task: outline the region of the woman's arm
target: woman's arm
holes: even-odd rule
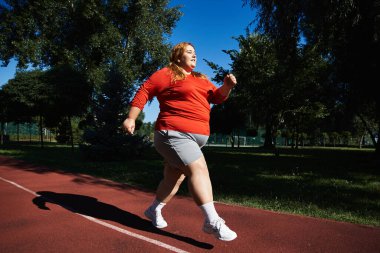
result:
[[[136,120],[138,116],[141,111],[141,109],[137,107],[133,106],[132,106],[129,112],[128,117],[123,123],[123,127],[128,134],[133,134],[135,129],[135,120]]]
[[[222,86],[219,89],[220,94],[227,98],[229,95],[232,89],[237,83],[236,77],[232,74],[227,74],[225,78],[224,77],[224,82]]]
[[[128,116],[128,118],[124,120],[123,125],[124,130],[129,134],[133,134],[135,130],[135,122],[138,116],[143,109],[148,100],[151,100],[156,94],[158,80],[162,80],[162,76],[166,73],[162,70],[156,72],[142,85],[140,87],[132,100],[130,104],[131,106]]]
[[[227,74],[225,78],[224,79],[223,85],[217,89],[214,93],[215,95],[211,101],[211,102],[215,104],[219,104],[225,101],[228,97],[231,92],[232,88],[237,84],[237,81],[234,75],[232,74]]]

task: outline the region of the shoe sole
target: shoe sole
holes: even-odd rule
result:
[[[160,228],[164,228],[168,226],[168,225],[161,226],[155,225],[153,221],[154,217],[150,215],[150,213],[146,210],[144,213],[144,214],[151,222],[154,227],[162,229]]]

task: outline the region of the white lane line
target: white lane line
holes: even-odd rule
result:
[[[35,192],[28,189],[12,181],[7,180],[1,177],[0,178],[0,179],[21,189],[32,194],[33,195],[39,197],[40,195],[36,193]]]
[[[119,232],[132,237],[154,244],[160,247],[165,248],[174,252],[181,253],[190,253],[188,252],[183,250],[167,244],[138,234],[132,232],[124,229],[105,222],[95,218],[75,212],[75,210],[69,207],[62,206],[65,208],[71,210],[76,214],[83,217],[84,218],[98,224]],[[20,185],[14,182],[1,177],[0,178],[1,180],[8,183],[33,195],[38,197],[42,196],[35,192]]]

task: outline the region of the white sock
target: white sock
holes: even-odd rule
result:
[[[149,208],[152,211],[161,212],[161,209],[167,204],[162,202],[161,202],[156,199],[155,199]]]
[[[211,222],[210,223],[218,219],[219,217],[218,213],[216,211],[214,204],[214,202],[210,202],[199,206],[203,212],[206,218],[207,222]]]

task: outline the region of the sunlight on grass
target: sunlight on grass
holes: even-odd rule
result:
[[[376,226],[380,226],[380,172],[378,164],[371,159],[373,150],[366,149],[328,148],[305,148],[294,150],[287,148],[280,148],[278,157],[271,151],[255,148],[243,148],[207,147],[203,149],[207,161],[214,190],[215,200],[231,204],[258,208],[282,212],[337,220]],[[154,149],[147,152],[143,158],[118,162],[100,162],[85,160],[78,148],[72,149],[68,146],[53,145],[46,146],[42,149],[37,146],[14,146],[0,149],[0,155],[11,156],[39,165],[44,165],[50,168],[71,173],[80,173],[108,179],[119,182],[141,187],[154,192],[162,177],[163,161]],[[186,184],[182,184],[178,194],[189,195]]]
[[[273,174],[275,175],[261,174],[259,174],[255,176],[260,177],[268,179],[277,179],[294,180],[302,180],[302,176],[296,175],[277,175]]]
[[[243,152],[217,152],[220,154],[229,154],[242,155],[264,157],[271,157],[276,156],[273,152],[261,153]],[[278,156],[285,157],[292,157],[303,158],[312,157],[312,155],[298,154],[281,154]]]
[[[24,152],[20,150],[4,150],[0,149],[0,155],[10,156],[15,157],[19,156],[25,153],[26,152]]]

